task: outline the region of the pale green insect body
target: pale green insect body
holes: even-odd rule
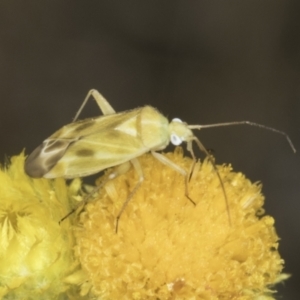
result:
[[[32,177],[37,177],[54,178],[59,177],[70,178],[86,176],[99,172],[107,168],[121,164],[139,156],[147,152],[164,149],[169,143],[178,144],[194,135],[186,124],[176,119],[170,123],[165,117],[154,108],[150,106],[146,106],[129,111],[101,116],[97,118],[91,118],[71,123],[63,127],[48,138],[38,147],[34,150],[27,160],[25,166],[26,173]]]

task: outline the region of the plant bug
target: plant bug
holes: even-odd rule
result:
[[[294,152],[297,152],[288,135],[284,132],[259,124],[246,121],[222,123],[207,125],[189,125],[176,118],[170,122],[157,110],[150,106],[146,106],[123,112],[117,113],[103,96],[96,90],[92,89],[88,93],[76,115],[72,123],[64,126],[48,138],[29,155],[25,163],[25,172],[30,176],[36,178],[44,177],[49,178],[63,177],[67,179],[92,175],[110,167],[116,167],[109,177],[109,181],[128,170],[130,161],[139,176],[139,180],[123,205],[117,217],[116,231],[119,219],[127,204],[144,180],[142,169],[137,158],[143,154],[150,151],[155,158],[182,174],[185,178],[186,185],[185,194],[190,201],[195,204],[189,196],[188,189],[188,182],[193,171],[196,161],[192,146],[193,141],[206,155],[212,164],[219,179],[224,196],[230,226],[231,220],[225,188],[222,180],[212,157],[200,141],[194,134],[192,129],[200,129],[204,128],[245,124],[260,127],[284,135]],[[183,142],[187,142],[187,148],[193,159],[193,163],[188,173],[183,169],[156,151],[163,150],[170,142],[176,146]],[[76,121],[87,102],[91,97],[95,99],[104,116]]]

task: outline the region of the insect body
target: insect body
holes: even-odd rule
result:
[[[185,140],[188,144],[188,149],[196,162],[192,149],[192,141],[194,140],[202,147],[200,141],[196,138],[187,124],[178,119],[174,119],[170,122],[152,106],[146,106],[128,111],[117,113],[97,90],[91,90],[86,97],[73,122],[63,127],[48,138],[29,155],[25,163],[25,172],[30,176],[36,178],[55,178],[59,177],[72,178],[92,175],[110,167],[117,166],[131,162],[139,176],[139,181],[124,204],[117,218],[117,224],[123,210],[143,180],[143,173],[137,157],[149,151],[159,160],[184,175],[187,183],[189,176],[187,172],[161,154],[154,151],[164,149],[170,142],[174,145],[179,145]],[[76,120],[91,95],[93,96],[104,115],[99,117],[76,121]],[[110,175],[110,179],[114,178],[123,172],[121,168],[116,168],[114,172]],[[186,196],[194,203],[188,196],[188,191],[186,186]],[[204,147],[202,149],[209,155]]]
[[[96,173],[107,168],[121,164],[150,151],[162,150],[171,142],[175,145],[179,145],[183,141],[190,142],[196,138],[186,124],[176,119],[169,123],[167,119],[154,108],[150,106],[146,106],[129,111],[107,115],[96,118],[87,119],[69,124],[63,127],[48,138],[30,154],[25,163],[25,171],[29,176],[37,178],[41,177],[50,178],[62,177],[66,178],[70,178],[86,176]]]
[[[211,156],[197,137],[193,134],[192,129],[198,129],[209,127],[223,126],[244,124],[257,126],[277,132],[285,136],[295,152],[294,147],[289,138],[284,132],[258,124],[246,121],[205,125],[189,125],[179,119],[174,119],[170,122],[152,106],[146,106],[117,114],[104,97],[97,90],[90,90],[74,119],[74,122],[63,127],[48,138],[29,155],[25,163],[25,171],[29,176],[37,178],[41,177],[50,178],[62,177],[71,178],[91,175],[99,172],[107,168],[125,164],[130,161],[139,175],[139,181],[124,204],[117,218],[117,223],[127,203],[143,180],[143,173],[137,157],[149,151],[160,161],[185,176],[186,184],[186,196],[193,202],[188,193],[187,183],[194,166],[187,172],[161,154],[155,151],[164,149],[170,142],[174,145],[179,145],[183,142],[187,142],[187,149],[191,154],[195,165],[196,159],[192,147],[192,142],[195,141],[199,148],[206,153],[216,172],[223,190],[229,222],[231,223],[227,198],[223,183]],[[76,121],[78,117],[90,96],[94,97],[104,116]],[[116,168],[109,178],[114,178],[121,173],[122,168]]]

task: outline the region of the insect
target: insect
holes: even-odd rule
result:
[[[170,121],[157,110],[150,106],[146,106],[123,112],[117,113],[103,96],[96,90],[92,89],[88,93],[77,113],[72,123],[64,126],[48,138],[29,155],[25,163],[25,172],[30,176],[36,178],[55,178],[60,177],[69,178],[82,177],[94,174],[110,167],[116,167],[108,179],[112,179],[128,170],[128,162],[131,162],[139,176],[139,181],[123,205],[117,218],[117,222],[130,199],[144,180],[142,169],[137,158],[143,154],[150,151],[154,157],[183,175],[186,182],[186,196],[194,204],[188,193],[188,182],[196,161],[192,146],[193,141],[205,153],[211,162],[219,179],[223,191],[230,225],[231,221],[226,193],[223,183],[212,157],[200,141],[194,134],[192,130],[210,127],[246,124],[261,127],[275,132],[284,135],[295,153],[295,148],[287,134],[281,131],[255,123],[246,121],[222,123],[207,125],[189,125],[176,118]],[[183,142],[187,142],[187,148],[193,159],[194,163],[188,173],[183,169],[156,151],[163,150],[170,143],[176,146]],[[95,99],[103,115],[95,118],[90,118],[76,121],[87,102],[91,97]]]

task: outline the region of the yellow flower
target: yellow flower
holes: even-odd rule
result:
[[[63,282],[64,278],[76,269],[78,264],[73,255],[74,237],[70,225],[70,218],[59,225],[59,220],[70,211],[72,200],[78,193],[81,186],[80,180],[76,180],[68,187],[63,179],[50,180],[30,178],[24,174],[24,154],[11,158],[11,166],[0,170],[0,291],[0,299],[67,299],[63,296],[69,294],[71,299],[73,292],[69,284]]]
[[[185,196],[185,184],[183,176],[154,159],[152,155],[146,154],[139,158],[145,179],[130,201],[121,215],[117,234],[115,230],[117,216],[124,202],[137,183],[138,177],[133,169],[104,185],[96,199],[88,204],[80,217],[80,222],[75,230],[76,242],[75,251],[87,276],[81,294],[89,293],[97,299],[127,299],[131,300],[146,299],[242,299],[273,299],[270,287],[275,284],[283,268],[283,262],[278,252],[278,239],[274,227],[274,219],[269,216],[262,216],[264,199],[259,184],[253,184],[240,173],[233,173],[230,166],[218,166],[229,204],[229,211],[226,208],[225,197],[216,172],[208,160],[197,164],[188,186],[191,199],[195,202],[196,207]],[[179,147],[175,152],[165,155],[187,171],[191,164],[191,159],[182,156],[182,151]],[[229,222],[229,213],[231,218],[231,226]]]
[[[81,187],[80,180],[75,180],[68,187],[64,180],[31,179],[23,173],[24,154],[13,158],[10,166],[0,171],[0,189],[1,193],[0,210],[0,299],[156,299],[215,299],[268,300],[273,299],[270,287],[286,277],[281,273],[283,262],[278,253],[278,238],[275,231],[273,217],[262,216],[264,199],[260,192],[260,185],[251,183],[243,174],[232,172],[230,166],[218,166],[229,204],[229,212],[226,207],[225,197],[216,173],[209,160],[197,164],[188,186],[191,199],[196,203],[196,207],[185,196],[185,184],[183,176],[157,161],[149,153],[139,158],[144,174],[145,180],[129,202],[120,218],[118,234],[116,231],[116,216],[138,181],[138,176],[133,169],[121,176],[106,183],[95,198],[80,215],[80,223],[75,223],[75,243],[73,230],[74,217],[69,218],[59,225],[58,221],[69,212],[76,198],[81,199],[78,195]],[[192,159],[184,157],[179,147],[175,152],[166,154],[175,163],[188,170]],[[105,180],[109,174],[109,170],[101,180]],[[75,258],[72,252],[75,244]],[[79,295],[78,284],[82,288]]]

